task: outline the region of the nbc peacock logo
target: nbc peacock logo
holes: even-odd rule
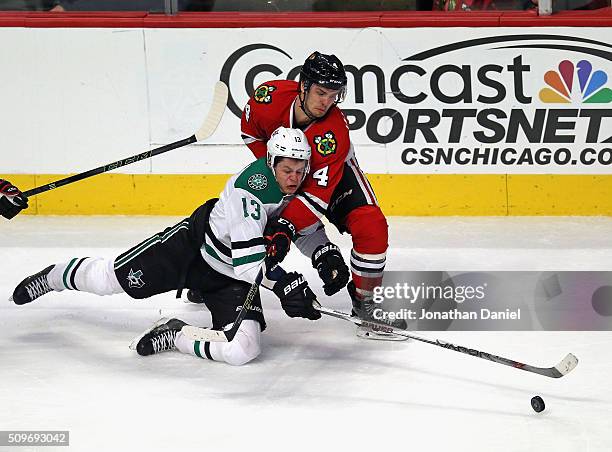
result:
[[[544,80],[548,87],[544,87],[539,92],[539,97],[542,102],[547,103],[572,103],[573,100],[580,101],[584,103],[592,103],[599,104],[612,102],[612,90],[605,86],[608,80],[607,74],[602,70],[593,70],[592,64],[586,60],[579,61],[575,66],[573,62],[567,60],[562,60],[558,66],[558,70],[550,70],[545,73]]]

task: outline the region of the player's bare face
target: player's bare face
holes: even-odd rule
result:
[[[335,103],[340,92],[340,90],[336,90],[325,88],[317,84],[313,84],[305,96],[305,106],[312,115],[318,118],[323,117],[334,104]]]
[[[281,190],[284,194],[294,194],[299,187],[303,179],[306,163],[304,160],[300,160],[288,158],[283,158],[275,167],[275,176]]]

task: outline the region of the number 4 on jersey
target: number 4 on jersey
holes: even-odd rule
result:
[[[330,167],[326,166],[316,171],[312,174],[312,177],[317,180],[317,185],[322,186],[327,186],[329,177],[328,176],[328,170],[329,168]]]

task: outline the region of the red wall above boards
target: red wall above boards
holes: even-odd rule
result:
[[[412,11],[360,12],[284,12],[272,14],[265,12],[204,12],[200,13],[186,12],[172,16],[156,13],[138,12],[0,12],[0,27],[57,28],[252,28],[291,28],[308,27],[331,28],[354,28],[377,27],[400,28],[439,27],[528,27],[532,26],[577,27],[612,27],[612,8],[603,8],[598,10],[586,11],[563,11],[550,16],[538,16],[535,11],[438,12]]]

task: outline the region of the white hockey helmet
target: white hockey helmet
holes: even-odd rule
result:
[[[276,159],[281,157],[302,160],[306,161],[302,182],[310,170],[310,165],[311,149],[307,138],[302,130],[280,126],[272,134],[267,143],[267,164],[275,175],[274,167]]]

